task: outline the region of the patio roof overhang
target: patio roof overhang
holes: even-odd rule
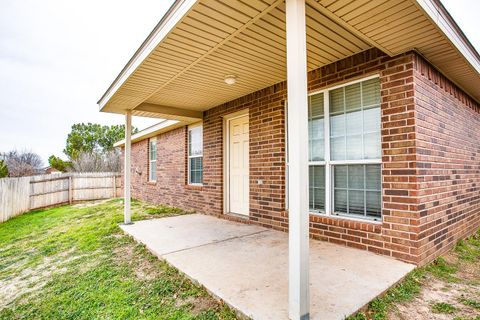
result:
[[[238,1],[214,0],[177,0],[98,102],[101,111],[124,114],[129,109],[134,115],[193,122],[201,118],[202,112],[210,108],[282,81],[286,80],[285,0],[260,0]],[[322,0],[306,0],[306,9],[308,70],[312,70],[375,46],[391,57],[415,49],[443,73],[478,101],[480,101],[480,57],[438,0],[378,0],[374,1]],[[224,77],[231,74],[236,75],[237,83],[231,87],[224,83]]]
[[[129,62],[99,102],[101,111],[125,114],[126,129],[124,155],[124,206],[125,224],[131,224],[130,204],[131,174],[131,115],[155,117],[181,121],[186,124],[202,119],[203,111],[287,79],[288,156],[289,162],[288,178],[289,246],[289,317],[295,320],[309,320],[309,273],[308,132],[307,71],[312,70],[371,48],[376,47],[392,57],[415,49],[448,77],[480,102],[480,57],[456,25],[438,0],[235,0],[178,0]],[[235,75],[238,82],[234,85],[224,84],[225,75]],[[326,197],[325,210],[330,210],[330,199]]]

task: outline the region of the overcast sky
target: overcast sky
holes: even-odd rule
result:
[[[52,154],[65,157],[62,152],[66,138],[72,124],[82,122],[91,122],[105,124],[123,124],[123,116],[98,112],[97,101],[139,46],[173,2],[173,0],[41,0],[0,0],[0,152],[16,149],[28,149],[40,154],[44,161]],[[442,0],[444,4],[477,49],[480,48],[479,0]],[[133,118],[134,125],[141,128],[151,125],[156,120]]]

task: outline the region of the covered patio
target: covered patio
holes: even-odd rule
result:
[[[147,247],[152,253],[165,260],[229,305],[242,315],[254,319],[288,319],[288,234],[254,225],[248,225],[199,214],[192,214],[153,220],[141,221],[131,225],[123,225],[122,229]],[[404,277],[415,266],[403,262],[364,251],[345,247],[329,243],[310,240],[310,292],[311,298],[310,319],[339,320],[352,314]]]
[[[367,1],[331,0],[266,0],[236,1],[214,0],[177,0],[111,85],[99,102],[100,111],[125,114],[126,138],[124,142],[125,230],[144,243],[153,251],[245,313],[259,319],[288,319],[301,320],[312,318],[338,319],[355,311],[405,275],[413,266],[387,258],[326,243],[309,242],[309,155],[308,94],[310,89],[307,74],[319,68],[374,48],[391,58],[415,50],[477,99],[480,95],[477,84],[479,66],[473,49],[448,14],[437,0],[395,0]],[[190,216],[130,224],[131,154],[131,115],[153,117],[175,121],[180,126],[199,123],[212,108],[282,83],[286,80],[285,104],[288,142],[280,152],[288,162],[285,197],[288,204],[288,235],[258,227],[241,225],[206,217]],[[214,172],[203,180],[203,186],[224,204],[217,205],[225,216],[229,214],[228,171]],[[330,141],[327,137],[324,147],[325,181],[326,194],[331,194],[331,168]],[[264,179],[247,179],[254,187],[269,195]],[[226,150],[212,151],[211,158],[227,160]],[[226,145],[226,138],[208,140],[208,147]],[[332,197],[326,196],[324,207],[326,213],[332,213]],[[369,70],[367,65],[363,70],[354,70],[354,66],[349,66],[354,78]],[[223,131],[220,121],[217,127],[211,125],[209,133]],[[322,130],[326,138],[331,131],[327,120]],[[362,162],[382,165],[381,158]],[[332,85],[327,79],[316,87]],[[188,219],[198,219],[209,223],[193,223]],[[395,238],[399,230],[391,230],[390,238]],[[248,199],[249,186],[245,183],[247,192],[242,193]],[[393,223],[386,221],[383,225],[389,229]],[[416,244],[414,237],[404,242]],[[216,163],[207,169],[212,170],[218,167]],[[325,106],[329,98],[324,95]],[[325,108],[326,119],[329,111]]]

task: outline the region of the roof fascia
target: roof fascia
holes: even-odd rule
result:
[[[480,55],[473,46],[449,13],[439,0],[414,0],[418,7],[420,7],[437,27],[463,56],[467,63],[480,75]]]
[[[172,130],[180,126],[186,125],[184,123],[174,120],[165,120],[142,130],[133,135],[132,135],[131,139],[132,143],[137,142],[156,135],[160,133]],[[122,147],[125,143],[125,139],[122,139],[114,144],[114,147]]]
[[[101,111],[114,94],[130,76],[143,62],[153,51],[190,10],[198,0],[176,0],[154,29],[149,35],[125,66],[97,103],[99,106]]]

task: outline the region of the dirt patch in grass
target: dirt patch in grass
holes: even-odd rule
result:
[[[185,307],[189,308],[190,312],[195,315],[198,315],[208,310],[213,309],[218,307],[218,302],[211,297],[207,296],[203,296],[195,297],[191,296],[184,299],[178,299],[176,305],[179,307]]]
[[[380,320],[384,319],[401,320],[480,320],[480,231],[468,239],[460,241],[455,248],[425,267],[415,269],[404,281],[394,288],[390,289],[384,296],[376,299],[370,303],[367,311],[350,317],[349,320],[362,320],[369,319]]]
[[[72,205],[73,208],[85,208],[92,207],[106,203],[112,200],[106,199],[102,200],[88,201],[83,201]]]
[[[23,271],[17,275],[4,279],[0,279],[0,309],[1,309],[23,294],[38,290],[45,284],[48,277],[53,271],[47,266],[40,265],[40,266]]]
[[[44,258],[43,261],[32,266],[28,266],[26,260],[22,260],[8,267],[5,271],[9,271],[10,275],[5,277],[0,278],[0,310],[22,295],[41,290],[46,283],[50,280],[53,275],[62,273],[67,270],[67,265],[80,257],[71,256],[72,250]]]
[[[138,248],[142,245],[137,245],[130,243],[125,244],[114,249],[114,258],[117,263],[125,264],[129,266],[139,280],[153,280],[161,275],[162,271],[156,264],[156,261],[145,257],[139,258],[135,251],[142,250]]]
[[[423,320],[449,320],[457,318],[462,319],[472,319],[480,315],[480,311],[465,305],[464,301],[475,301],[475,299],[479,299],[478,295],[480,288],[476,288],[464,283],[447,283],[441,280],[428,276],[418,296],[409,302],[395,305],[389,313],[389,319],[396,320],[425,319]]]

